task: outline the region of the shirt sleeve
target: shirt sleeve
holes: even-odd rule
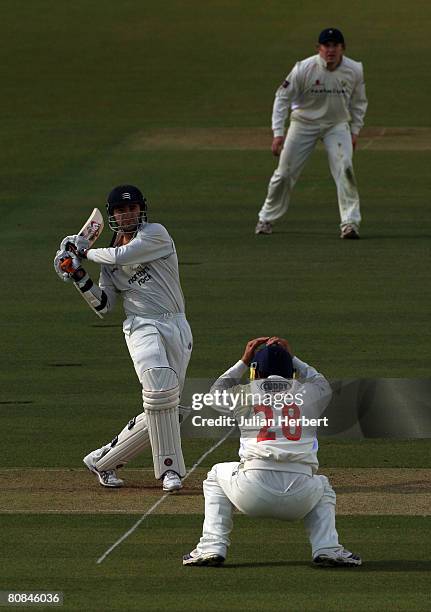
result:
[[[77,288],[81,293],[83,297],[90,307],[97,313],[101,315],[107,314],[114,307],[116,300],[117,292],[110,279],[108,274],[104,271],[102,266],[102,269],[98,285],[94,283],[87,273],[80,279],[74,283]]]
[[[94,249],[90,249],[87,253],[87,259],[101,264],[122,265],[126,265],[142,263],[149,263],[158,259],[169,256],[174,253],[174,248],[172,240],[166,230],[151,233],[139,232],[137,236],[126,245],[115,247]]]
[[[240,360],[219,377],[212,386],[209,393],[214,397],[210,407],[221,413],[232,415],[236,403],[232,398],[239,392],[240,386],[240,381],[242,377],[248,369],[248,366]]]
[[[327,379],[313,367],[302,361],[295,356],[292,361],[296,373],[296,377],[299,382],[303,384],[303,388],[307,398],[307,405],[313,414],[307,415],[316,417],[321,414],[329,403],[332,396],[332,391],[329,383]]]
[[[277,89],[273,106],[272,121],[272,128],[274,137],[280,137],[284,136],[285,127],[285,123],[288,116],[290,107],[293,100],[299,97],[300,91],[298,72],[298,62],[294,67],[281,86]]]
[[[104,267],[102,265],[99,280],[99,286],[102,291],[106,296],[106,312],[110,311],[114,308],[117,298],[119,292],[114,286],[111,278]]]
[[[359,133],[364,123],[364,119],[368,104],[366,94],[364,78],[362,64],[360,64],[360,69],[357,81],[350,100],[349,108],[351,116],[351,133],[357,135]]]

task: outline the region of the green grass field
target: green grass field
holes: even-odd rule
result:
[[[195,545],[202,524],[200,485],[202,469],[183,494],[169,500],[167,511],[154,514],[100,566],[95,560],[137,520],[141,494],[143,510],[160,495],[148,475],[120,493],[101,490],[81,466],[81,456],[115,434],[131,416],[141,411],[140,389],[122,338],[120,309],[100,323],[71,286],[58,282],[51,263],[61,237],[77,231],[94,206],[102,207],[111,187],[124,181],[139,184],[150,202],[150,219],[165,224],[176,241],[187,311],[195,342],[189,377],[214,377],[241,356],[243,345],[252,335],[277,334],[289,337],[296,353],[331,378],[429,377],[429,220],[431,137],[429,114],[430,81],[423,74],[423,58],[429,54],[430,7],[425,2],[347,3],[227,1],[103,1],[6,0],[2,3],[4,58],[2,69],[0,176],[2,197],[3,263],[1,312],[0,399],[3,433],[0,465],[2,538],[0,590],[64,590],[66,610],[224,610],[423,610],[429,607],[430,512],[425,510],[429,487],[423,471],[430,468],[429,440],[323,440],[320,453],[322,471],[334,469],[342,510],[339,528],[343,541],[367,560],[358,573],[313,570],[302,526],[236,517],[229,563],[221,570],[181,568],[180,558]],[[296,60],[312,54],[317,33],[329,25],[341,27],[347,39],[347,55],[364,62],[369,104],[366,128],[388,128],[388,135],[380,140],[365,132],[354,159],[363,210],[362,240],[352,243],[339,240],[335,191],[323,151],[314,152],[296,188],[289,212],[271,237],[254,237],[254,225],[275,163],[269,151],[272,94]],[[377,482],[366,490],[354,483],[355,470],[369,470],[370,480],[384,469],[398,470],[388,491]],[[186,463],[191,466],[213,441],[185,440]],[[236,459],[236,441],[228,441],[203,464]],[[381,501],[382,512],[356,515],[355,508],[366,506],[367,494]],[[217,148],[196,144],[197,129],[219,139]],[[250,132],[249,146],[232,146],[240,127]],[[268,149],[253,145],[251,137],[266,128]],[[63,491],[68,508],[49,512],[50,494],[55,509]],[[151,466],[148,453],[133,464],[134,470]],[[121,502],[123,511],[110,511],[110,499]],[[99,244],[109,243],[107,229]],[[134,506],[128,516],[128,494]],[[344,483],[343,469],[353,481]],[[145,144],[155,134],[155,146]],[[96,279],[97,267],[88,267]]]
[[[231,556],[224,568],[183,568],[179,562],[182,555],[196,539],[201,526],[200,517],[187,515],[170,516],[168,533],[166,517],[155,517],[101,565],[96,565],[94,555],[102,552],[103,544],[129,528],[129,520],[123,516],[104,516],[102,520],[95,516],[6,516],[3,522],[11,539],[4,550],[11,560],[6,571],[2,571],[2,583],[14,586],[17,575],[27,589],[63,590],[65,597],[64,609],[107,610],[247,610],[365,610],[426,610],[429,603],[429,574],[431,563],[423,542],[430,539],[430,518],[392,517],[343,518],[339,520],[339,535],[367,556],[368,564],[359,570],[324,570],[311,567],[303,530],[300,525],[236,517]]]

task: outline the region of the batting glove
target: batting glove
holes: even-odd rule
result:
[[[63,250],[59,250],[56,254],[54,261],[54,268],[57,274],[64,282],[68,282],[72,280],[73,275],[80,266],[80,261],[78,257],[73,253],[69,251]]]
[[[86,252],[90,245],[89,240],[79,235],[73,235],[69,236],[66,236],[62,241],[60,245],[60,251],[73,251],[80,258],[86,258]]]

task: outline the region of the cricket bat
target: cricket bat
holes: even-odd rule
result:
[[[97,239],[103,230],[104,226],[104,223],[102,214],[98,208],[94,208],[91,214],[81,229],[78,234],[82,236],[88,240],[90,244],[89,246],[91,247]]]
[[[79,232],[79,235],[84,237],[89,241],[89,245],[91,248],[102,232],[104,227],[104,222],[102,214],[98,208],[94,208],[91,214]],[[103,319],[103,316],[88,302],[76,283],[73,283],[75,287],[86,302],[92,309],[99,318]],[[68,260],[66,259],[63,263],[66,270],[67,268]],[[69,261],[69,266],[71,263],[71,258]],[[69,246],[73,248],[73,245]]]

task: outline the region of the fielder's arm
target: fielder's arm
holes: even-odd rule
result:
[[[279,88],[277,89],[273,106],[272,121],[272,127],[274,138],[280,138],[284,137],[286,119],[287,119],[292,101],[299,96],[299,88],[298,68],[296,64],[293,69]]]
[[[362,66],[354,89],[351,96],[349,104],[349,108],[351,116],[351,124],[350,126],[352,135],[357,136],[363,126],[368,103],[366,95],[365,84]]]
[[[220,376],[211,387],[208,395],[212,395],[213,399],[211,403],[211,407],[218,412],[232,416],[234,416],[234,410],[238,404],[232,398],[240,394],[241,387],[240,383],[242,376],[248,371],[248,367],[241,359]]]

